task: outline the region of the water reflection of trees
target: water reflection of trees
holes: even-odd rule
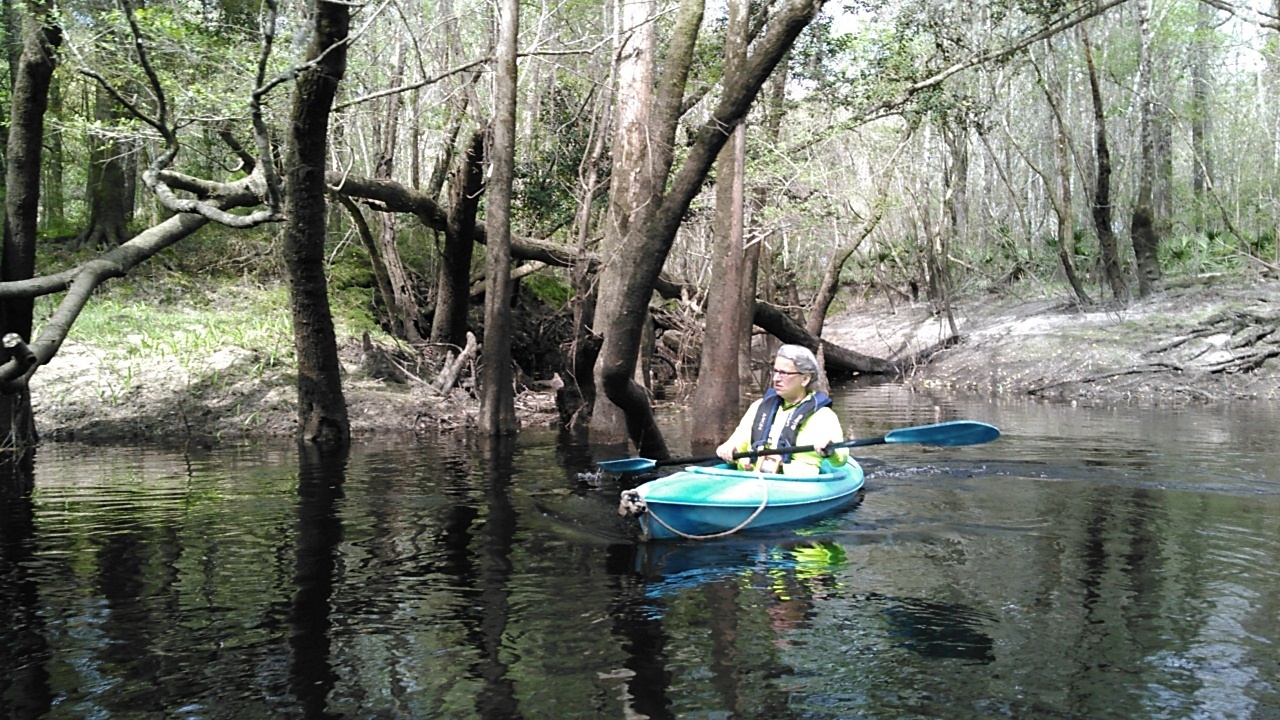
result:
[[[36,545],[33,504],[31,494],[34,485],[33,454],[29,453],[22,457],[0,460],[0,609],[0,684],[0,716],[23,719],[40,717],[51,708],[53,697],[45,662],[51,653],[45,637],[45,624],[41,616],[39,582],[34,571]]]
[[[299,443],[299,458],[297,519],[294,534],[294,590],[288,618],[290,658],[288,675],[291,691],[307,718],[337,717],[328,711],[328,698],[338,681],[331,654],[332,602],[338,577],[338,552],[343,539],[343,520],[337,508],[343,497],[348,454],[345,448],[337,450]]]
[[[857,591],[847,585],[848,560],[845,548],[833,539],[793,538],[785,542],[740,540],[728,543],[643,545],[636,548],[632,573],[646,602],[638,615],[647,619],[651,634],[666,636],[662,668],[648,677],[662,679],[658,685],[645,686],[640,675],[632,680],[632,695],[673,697],[662,716],[678,716],[695,708],[717,707],[736,716],[801,717],[806,703],[831,691],[830,682],[839,687],[838,696],[857,696],[882,680],[867,670],[888,665],[901,666],[904,651],[920,658],[921,664],[940,659],[982,664],[993,662],[995,642],[988,628],[998,621],[991,614],[965,604],[936,599]],[[877,707],[863,698],[852,705],[873,712]],[[820,677],[812,676],[814,666],[828,668]],[[828,642],[840,648],[835,654],[822,649]],[[862,658],[846,666],[847,658]]]
[[[591,708],[601,716],[643,715],[655,720],[699,713],[765,717],[946,716],[949,698],[1029,717],[1044,709],[1100,717],[1110,708],[1133,717],[1157,716],[1157,698],[1190,715],[1211,707],[1262,708],[1277,697],[1264,680],[1278,669],[1267,640],[1275,638],[1277,527],[1274,498],[1105,486],[1090,482],[933,478],[897,494],[884,479],[874,505],[804,537],[792,533],[700,543],[633,543],[613,535],[613,493],[580,485],[551,461],[558,449],[430,447],[329,459],[257,456],[195,463],[133,456],[89,480],[43,477],[40,504],[20,493],[0,504],[0,717],[37,717],[58,703],[122,718],[146,706],[249,716],[288,714],[487,718],[556,717]],[[593,517],[603,530],[592,537],[582,525]]]
[[[485,474],[486,519],[480,528],[478,580],[479,621],[473,628],[472,636],[481,651],[482,662],[476,670],[484,682],[484,688],[477,698],[477,709],[484,720],[499,720],[522,717],[506,658],[508,651],[505,640],[511,617],[511,599],[512,551],[518,519],[507,490],[512,482],[514,438],[498,436],[488,438],[482,456]]]

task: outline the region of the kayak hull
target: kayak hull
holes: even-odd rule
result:
[[[713,467],[694,466],[677,473],[647,482],[628,492],[640,500],[637,516],[642,539],[706,539],[751,529],[798,523],[825,515],[845,507],[856,501],[864,483],[863,469],[851,460],[833,472],[814,476],[760,475],[752,472],[734,470],[722,465]]]

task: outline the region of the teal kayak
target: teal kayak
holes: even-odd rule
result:
[[[619,513],[637,516],[642,539],[706,539],[728,535],[744,530],[802,522],[843,508],[855,501],[864,484],[864,472],[855,460],[828,473],[811,476],[766,475],[732,469],[725,465],[688,467],[680,472],[644,483],[623,493]]]

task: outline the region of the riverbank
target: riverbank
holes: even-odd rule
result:
[[[915,387],[1015,397],[1032,397],[1099,405],[1130,403],[1208,403],[1280,400],[1280,288],[1277,280],[1206,275],[1168,282],[1161,291],[1120,308],[1081,309],[1066,293],[1048,297],[977,295],[959,299],[953,309],[956,330],[962,339],[910,373],[906,382]],[[874,356],[908,357],[950,336],[951,323],[924,304],[893,308],[882,302],[855,309],[832,322],[824,334],[836,343]]]
[[[909,373],[904,382],[918,388],[1102,405],[1126,403],[1204,403],[1272,401],[1280,397],[1280,282],[1208,276],[1169,283],[1161,292],[1121,309],[1078,309],[1065,293],[976,294],[956,299],[951,314],[961,339]],[[32,381],[33,401],[42,438],[53,440],[195,440],[213,442],[259,437],[291,437],[297,424],[294,379],[288,363],[268,362],[263,351],[224,344],[205,351],[116,353],[71,338],[49,365],[38,370]],[[361,437],[473,426],[478,410],[474,399],[462,388],[440,396],[414,375],[386,365],[395,348],[352,338],[341,345],[352,434]],[[952,323],[924,303],[904,304],[874,298],[855,303],[829,320],[823,336],[846,348],[878,357],[910,357],[950,336]],[[551,391],[530,387],[519,394],[516,405],[524,427],[553,427],[557,418]],[[128,347],[131,338],[123,332],[117,344]]]

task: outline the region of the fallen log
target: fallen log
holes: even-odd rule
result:
[[[791,318],[777,306],[757,300],[754,306],[753,323],[785,343],[802,345],[815,351],[822,346],[827,374],[835,379],[860,374],[883,375],[901,375],[904,366],[898,362],[866,355],[841,347],[808,332],[803,325]]]

